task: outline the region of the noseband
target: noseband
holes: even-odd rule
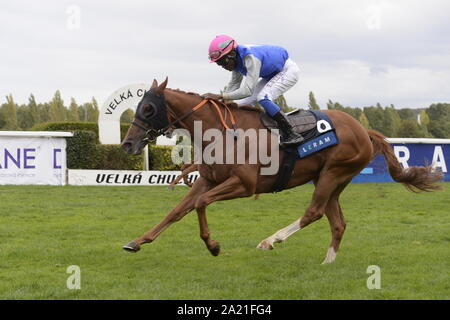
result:
[[[149,129],[140,124],[133,120],[131,123],[131,125],[133,125],[145,131],[145,137],[141,140],[144,142],[151,142],[156,141],[158,135],[165,134],[158,131],[160,130],[150,129]]]

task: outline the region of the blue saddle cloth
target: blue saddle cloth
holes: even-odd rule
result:
[[[294,131],[301,134],[304,138],[305,142],[297,146],[285,149],[285,152],[291,153],[294,152],[297,154],[297,158],[303,158],[316,152],[339,143],[338,139],[335,132],[335,128],[333,123],[327,114],[318,110],[305,110],[299,109],[287,114]],[[264,113],[261,113],[260,118],[265,127],[269,129],[278,129],[276,122]]]
[[[315,116],[316,120],[316,127],[304,133],[303,134],[306,141],[298,146],[294,147],[299,158],[303,158],[314,153],[337,144],[339,143],[338,137],[335,132],[335,128],[333,123],[328,115],[318,110],[307,110]]]
[[[308,156],[326,148],[330,147],[339,143],[338,138],[336,134],[334,125],[328,115],[318,110],[297,110],[288,115],[290,121],[295,131],[301,133],[305,139],[305,142],[297,146],[284,149],[284,155],[277,178],[273,186],[273,192],[279,192],[285,189],[292,175],[293,169],[297,160]]]

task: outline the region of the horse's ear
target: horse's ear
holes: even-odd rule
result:
[[[159,94],[159,95],[163,94],[165,88],[166,88],[168,81],[168,77],[166,77],[165,81],[160,84],[155,91],[155,93]]]
[[[152,89],[158,87],[158,84],[156,79],[154,79],[150,89]]]

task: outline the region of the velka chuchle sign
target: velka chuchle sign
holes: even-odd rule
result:
[[[181,171],[130,171],[102,170],[68,170],[68,183],[71,185],[87,185],[110,186],[133,186],[168,185],[174,181],[177,176],[181,174]],[[186,177],[190,183],[194,183],[199,176],[198,172],[193,172]],[[183,179],[179,184],[184,185]]]
[[[145,84],[142,83],[138,84],[133,84],[125,86],[113,92],[104,102],[101,108],[98,121],[99,131],[99,139],[102,144],[121,144],[120,133],[120,119],[122,114],[129,109],[135,111],[139,102],[147,91],[150,90],[150,84]],[[169,145],[174,144],[174,139],[170,140],[162,136],[158,138],[157,144],[164,144]]]
[[[149,90],[150,84],[136,84],[125,86],[113,92],[105,101],[102,106],[99,116],[98,124],[99,126],[99,139],[102,144],[120,144],[120,118],[123,112],[124,112],[128,109],[135,111],[138,104],[147,90]]]
[[[66,140],[63,138],[22,137],[16,136],[0,136],[0,184],[4,185],[10,184],[17,185],[66,185]]]

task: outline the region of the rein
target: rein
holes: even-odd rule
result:
[[[130,124],[134,125],[143,130],[146,131],[144,141],[155,141],[156,137],[162,134],[165,135],[169,128],[182,121],[204,106],[209,102],[214,106],[219,116],[219,118],[222,124],[226,129],[230,129],[226,122],[222,112],[220,108],[217,104],[215,100],[206,98],[199,103],[180,117],[172,121],[166,126],[158,130],[154,129],[149,129],[138,123],[133,120]],[[232,112],[226,104],[222,102],[218,102],[230,113],[231,129],[236,130],[237,128],[236,121],[234,116]],[[152,135],[155,137],[153,138],[149,137]],[[168,108],[173,114],[174,112]]]

